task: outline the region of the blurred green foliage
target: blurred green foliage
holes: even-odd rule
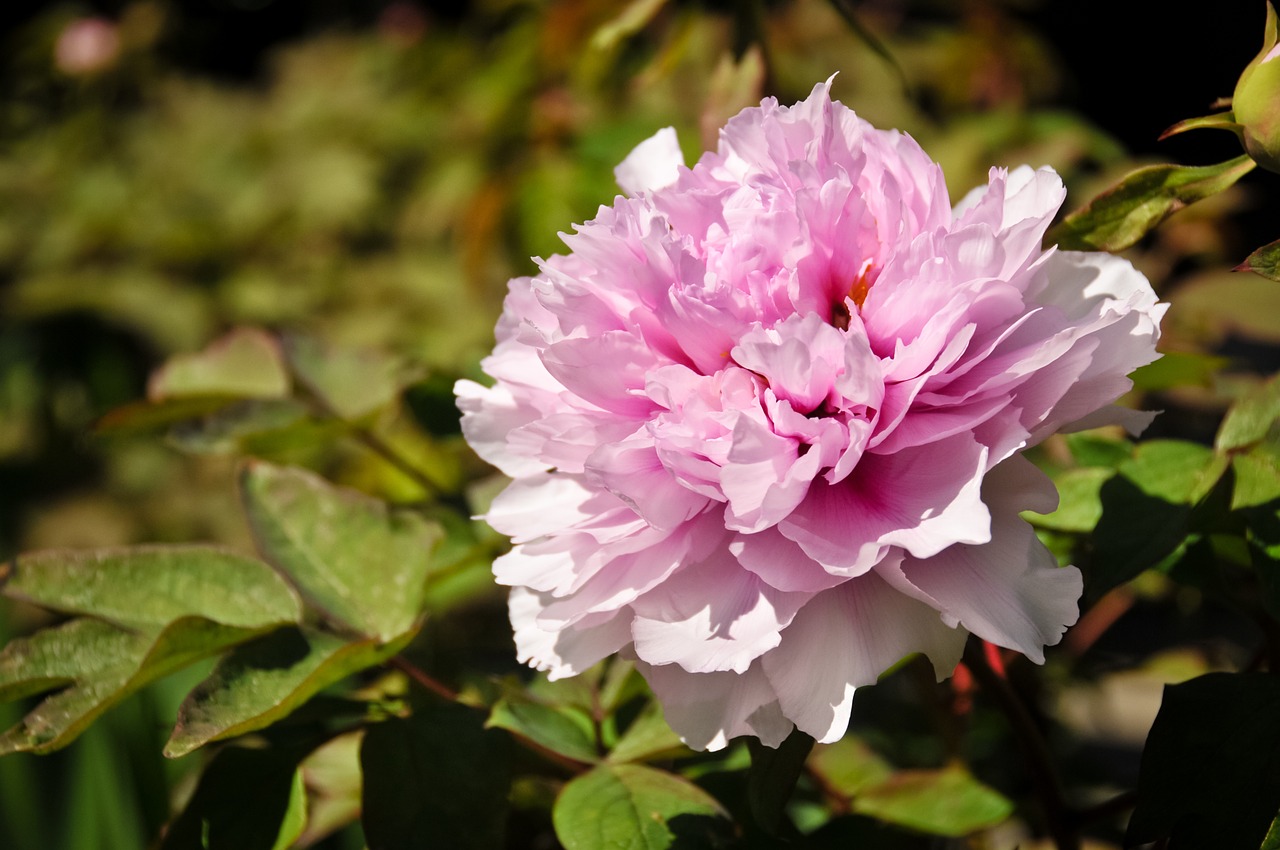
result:
[[[261,504],[244,519],[234,491],[239,458],[294,464],[394,505],[416,507],[442,536],[422,605],[432,613],[407,656],[488,714],[487,726],[455,705],[406,696],[404,676],[364,674],[346,695],[383,721],[366,748],[359,732],[326,725],[326,741],[309,748],[278,739],[271,794],[287,829],[267,837],[360,848],[360,757],[378,765],[402,757],[403,742],[441,735],[422,718],[438,716],[459,738],[446,755],[465,766],[467,741],[502,752],[514,783],[475,783],[511,809],[507,846],[554,846],[551,802],[563,782],[508,751],[502,729],[592,769],[565,786],[556,819],[597,793],[637,801],[719,835],[723,811],[749,825],[743,750],[694,759],[674,740],[625,664],[554,685],[516,671],[501,597],[487,570],[502,541],[467,517],[482,509],[496,482],[460,440],[451,387],[457,377],[478,377],[507,281],[561,246],[556,237],[616,195],[612,169],[639,140],[673,124],[691,162],[730,115],[770,94],[790,103],[835,72],[834,94],[876,125],[910,131],[943,166],[954,199],[985,180],[989,166],[1049,163],[1064,176],[1076,205],[1138,164],[1106,132],[1060,106],[1068,74],[1013,2],[901,3],[483,0],[446,19],[406,3],[388,3],[373,28],[322,33],[279,48],[256,81],[233,83],[180,70],[162,57],[184,20],[182,5],[138,0],[93,31],[75,7],[52,8],[27,26],[9,57],[0,112],[0,556],[37,549],[208,540],[252,551],[251,522],[264,551]],[[1225,562],[1274,566],[1273,494],[1247,475],[1275,472],[1271,416],[1243,445],[1214,451],[1177,440],[1211,443],[1222,414],[1236,398],[1256,399],[1280,360],[1280,291],[1259,277],[1227,274],[1245,250],[1232,231],[1255,191],[1243,183],[1178,215],[1126,253],[1172,302],[1163,347],[1171,355],[1136,376],[1149,404],[1169,409],[1153,433],[1173,440],[1140,449],[1110,434],[1052,439],[1037,456],[1063,489],[1063,507],[1040,525],[1058,554],[1093,567],[1097,594],[1154,566],[1087,617],[1038,683],[1013,666],[1009,677],[1049,707],[1040,719],[1069,753],[1072,792],[1094,800],[1118,785],[1088,748],[1100,735],[1077,711],[1113,667],[1140,667],[1156,648],[1124,632],[1109,644],[1107,610],[1197,649],[1185,675],[1246,663],[1254,634],[1223,627],[1209,588],[1178,580],[1204,552],[1242,538],[1239,510],[1255,510],[1249,546]],[[1024,836],[1036,809],[997,714],[962,688],[938,688],[911,662],[858,700],[854,738],[814,754],[785,815],[819,847],[859,839],[887,847],[920,846],[919,833],[979,836],[930,846],[1004,847]],[[187,800],[195,800],[164,846],[183,846],[202,812],[226,805],[218,759],[197,783],[201,754],[166,762],[159,757],[183,697],[211,672],[209,660],[128,697],[69,749],[37,763],[28,753],[0,759],[0,847],[77,849],[146,847]],[[1133,521],[1144,504],[1171,535],[1137,562],[1086,532]],[[0,639],[26,635],[57,620],[31,606],[0,599]],[[1143,461],[1164,450],[1200,477],[1173,495]],[[1262,497],[1221,510],[1213,494],[1229,479],[1253,481]],[[411,841],[420,827],[398,809],[378,824],[391,841]],[[301,776],[310,801],[306,824],[289,820]],[[680,760],[684,779],[632,763]],[[922,803],[945,791],[959,814]],[[1103,818],[1097,833],[1118,842],[1118,825]],[[15,705],[0,705],[5,729],[20,718]],[[225,748],[222,763],[256,756]],[[590,829],[565,842],[593,847]]]

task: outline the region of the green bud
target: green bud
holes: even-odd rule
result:
[[[1265,39],[1262,50],[1248,65],[1237,82],[1232,101],[1234,120],[1239,127],[1244,146],[1251,158],[1264,168],[1280,174],[1280,45],[1278,35],[1277,14],[1273,5],[1268,1]]]

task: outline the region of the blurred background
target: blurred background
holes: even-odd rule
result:
[[[456,494],[486,473],[460,442],[450,388],[457,377],[478,377],[507,281],[560,247],[557,236],[617,194],[611,171],[633,146],[663,126],[675,125],[690,164],[728,117],[768,94],[790,104],[835,72],[834,95],[875,124],[909,131],[944,168],[953,199],[982,182],[990,165],[1053,165],[1065,178],[1074,208],[1135,165],[1156,160],[1209,165],[1240,152],[1230,134],[1199,133],[1156,142],[1165,126],[1212,110],[1262,43],[1263,0],[1186,4],[1129,1],[1116,21],[1117,0],[742,0],[486,0],[443,2],[328,0],[124,0],[98,3],[6,3],[0,14],[0,519],[0,560],[31,549],[200,540],[247,543],[231,483],[238,453],[297,462],[396,502],[421,500],[426,486]],[[1209,440],[1225,403],[1280,363],[1280,298],[1268,280],[1227,271],[1255,248],[1280,236],[1280,177],[1258,172],[1230,191],[1183,212],[1127,254],[1173,304],[1163,346],[1180,372],[1149,372],[1141,383],[1151,403],[1167,410],[1151,434]],[[317,344],[393,359],[408,390],[369,426],[432,479],[424,483],[313,421],[154,435],[167,422],[108,415],[147,396],[148,376],[163,362],[244,326],[289,332]],[[157,832],[190,769],[158,759],[167,717],[190,683],[178,676],[132,699],[70,749],[47,760],[15,755],[0,761],[0,848],[142,848]],[[1086,633],[1080,644],[1103,672],[1147,655],[1152,624],[1184,634],[1197,651],[1162,660],[1164,675],[1194,675],[1238,648],[1194,598],[1164,599],[1154,587],[1152,605],[1130,604],[1098,647]],[[1158,675],[1115,697],[1099,671],[1095,690],[1063,711],[1132,770],[1159,695]],[[36,613],[0,607],[0,638],[31,630]],[[505,626],[478,641],[493,654],[510,653]],[[1140,707],[1135,721],[1095,703],[1110,699]],[[482,575],[470,591],[492,610],[495,596]],[[349,833],[328,839],[331,847],[361,846]]]

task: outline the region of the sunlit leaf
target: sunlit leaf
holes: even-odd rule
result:
[[[1280,771],[1275,770],[1280,751],[1280,679],[1269,673],[1212,673],[1179,685],[1166,687],[1161,707],[1144,748],[1138,786],[1138,803],[1128,827],[1127,844],[1136,845],[1172,836],[1172,846],[1220,848],[1224,850],[1255,850],[1261,846],[1280,807]]]
[[[689,751],[666,721],[660,703],[652,699],[626,729],[608,755],[608,761],[616,763],[644,761],[678,756]]]
[[[486,725],[513,731],[559,754],[575,760],[590,763],[600,759],[589,718],[573,708],[559,708],[543,704],[516,694],[511,694],[497,702],[493,707]]]
[[[1280,499],[1280,442],[1266,441],[1252,446],[1248,451],[1233,455],[1231,461],[1235,477],[1231,506],[1233,510],[1257,508]]]
[[[1101,488],[1116,472],[1112,469],[1097,467],[1086,467],[1067,470],[1053,478],[1059,493],[1059,506],[1054,512],[1043,515],[1027,513],[1023,516],[1035,526],[1058,531],[1085,533],[1093,530],[1102,515]]]
[[[1137,485],[1147,494],[1175,504],[1195,504],[1211,490],[1226,469],[1228,460],[1211,449],[1196,443],[1173,440],[1152,440],[1139,444],[1132,458],[1119,466],[1119,472]]]
[[[289,391],[288,377],[277,341],[265,332],[250,328],[238,328],[213,343],[201,352],[175,356],[153,374],[148,384],[147,395],[152,402],[184,397],[219,396],[254,398],[273,398],[286,396]]]
[[[894,768],[860,739],[852,735],[848,735],[836,742],[815,746],[808,764],[823,780],[827,787],[847,798],[852,798],[866,788],[881,784],[892,775]]]
[[[1270,428],[1280,417],[1280,375],[1256,388],[1234,403],[1229,409],[1219,429],[1215,442],[1216,447],[1224,451],[1234,450],[1260,441],[1266,436]]]
[[[299,600],[286,583],[264,563],[211,546],[148,546],[123,549],[87,551],[46,551],[20,557],[7,567],[4,594],[66,613],[91,615],[99,619],[78,619],[10,643],[0,655],[0,698],[10,699],[56,689],[0,740],[0,751],[28,750],[44,752],[66,745],[104,711],[148,683],[199,660],[296,621],[302,616]]]
[[[283,348],[286,361],[299,383],[329,410],[346,420],[358,419],[390,403],[414,376],[406,372],[396,359],[378,352],[358,351],[328,347],[314,338],[291,333],[283,338]]]
[[[308,600],[342,626],[387,642],[409,631],[422,616],[428,576],[433,566],[432,552],[443,535],[438,526],[413,513],[393,511],[383,502],[352,490],[337,487],[303,470],[253,463],[241,475],[241,488],[249,520],[262,553],[292,579]]]
[[[628,848],[632,850],[662,850],[689,842],[691,846],[711,846],[727,825],[726,815],[717,801],[695,785],[675,775],[648,767],[628,765],[603,765],[575,778],[565,785],[554,806],[553,819],[556,835],[567,850],[597,850],[608,847]]]
[[[938,770],[906,770],[898,772],[885,781],[865,788],[852,799],[852,810],[887,822],[938,835],[959,837],[1000,824],[1013,813],[1013,804],[998,792],[980,782],[961,766],[954,765]]]
[[[3,594],[65,613],[93,615],[132,629],[158,629],[181,617],[199,616],[224,625],[252,628],[295,622],[302,616],[299,600],[287,583],[265,563],[218,547],[201,545],[150,545],[126,548],[84,551],[50,550],[21,556],[0,570]]]
[[[257,628],[228,627],[199,617],[181,617],[157,632],[141,633],[120,628],[105,621],[83,618],[10,642],[0,654],[0,698],[11,699],[61,688],[34,707],[20,723],[0,736],[0,754],[18,751],[49,752],[68,744],[102,713],[148,683],[276,627],[272,624]]]
[[[1119,466],[1119,473],[1104,482],[1100,490],[1103,512],[1093,534],[1094,553],[1086,572],[1088,595],[1095,599],[1108,590],[1133,578],[1175,552],[1192,530],[1193,520],[1210,494],[1222,483],[1230,459],[1207,447],[1185,441],[1157,440],[1138,445],[1133,457]]]
[[[228,738],[267,727],[296,710],[318,692],[359,671],[379,664],[397,653],[414,636],[412,631],[385,645],[374,638],[354,641],[308,628],[281,630],[245,644],[221,660],[209,678],[196,687],[180,707],[177,722],[165,749],[165,756],[179,757],[211,741]]]
[[[1258,249],[1250,254],[1237,270],[1246,270],[1254,272],[1273,281],[1280,281],[1280,239]]]
[[[1133,245],[1170,215],[1190,204],[1225,190],[1254,168],[1257,164],[1245,154],[1227,162],[1210,166],[1155,165],[1138,169],[1079,209],[1070,214],[1046,236],[1046,242],[1068,250],[1091,250],[1118,251]]]
[[[427,846],[480,850],[495,850],[504,846],[511,768],[511,739],[504,731],[483,728],[484,714],[461,704],[435,701],[415,706],[411,718],[393,718],[369,727],[359,756],[364,777],[364,790],[362,822],[369,847],[384,850],[415,850]]]

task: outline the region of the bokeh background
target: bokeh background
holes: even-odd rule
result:
[[[460,441],[449,389],[458,377],[477,377],[508,280],[559,248],[557,235],[614,198],[613,165],[660,126],[675,125],[690,163],[730,115],[769,94],[791,103],[836,71],[834,95],[877,125],[909,131],[944,168],[953,199],[982,182],[990,165],[1051,165],[1064,175],[1075,207],[1138,163],[1164,161],[1208,165],[1239,153],[1234,137],[1203,132],[1156,142],[1165,126],[1210,111],[1262,43],[1263,0],[1184,4],[1106,0],[742,0],[476,0],[472,2],[358,2],[354,0],[138,0],[72,4],[8,2],[3,9],[0,57],[0,560],[31,549],[195,540],[247,543],[231,484],[238,453],[318,467],[336,480],[402,503],[422,499],[426,486],[339,432],[309,421],[241,434],[233,428],[156,436],[154,424],[108,415],[146,396],[148,376],[167,359],[244,326],[288,332],[319,344],[393,358],[410,389],[369,427],[426,471],[433,489],[457,494],[486,474]],[[1280,295],[1271,281],[1228,271],[1255,248],[1280,236],[1280,177],[1258,172],[1230,191],[1182,212],[1127,254],[1173,304],[1162,348],[1174,356],[1139,378],[1145,403],[1167,410],[1150,433],[1209,441],[1228,400],[1280,366]],[[144,848],[189,780],[191,766],[159,759],[166,719],[192,681],[179,676],[131,699],[67,751],[43,760],[23,755],[0,759],[0,848]],[[1083,742],[1080,769],[1131,778],[1162,684],[1235,660],[1250,641],[1194,593],[1153,584],[1131,591],[1088,631],[1071,633],[1081,686],[1059,693],[1059,719]],[[481,575],[456,591],[471,601],[452,628],[467,653],[511,654],[500,599]],[[33,610],[0,607],[0,638],[27,632],[43,622]],[[357,829],[323,839],[324,847],[362,847]]]

